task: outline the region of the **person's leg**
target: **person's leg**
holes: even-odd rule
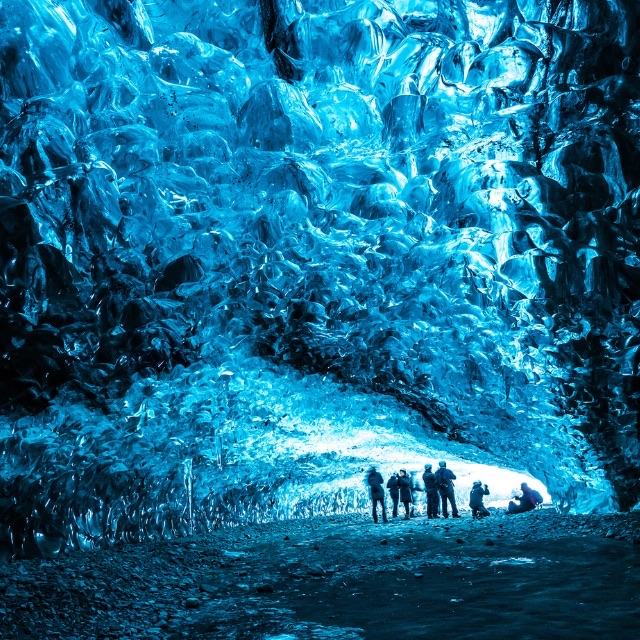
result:
[[[398,513],[399,497],[394,497],[393,499],[392,497],[393,503],[393,518],[398,517]]]
[[[435,518],[439,518],[440,516],[440,497],[438,492],[433,490],[432,494],[434,505],[433,517]]]
[[[374,524],[378,522],[377,509],[377,503],[378,499],[376,498],[372,498],[372,512]]]
[[[516,504],[514,501],[510,501],[508,505],[508,512],[509,514],[513,514],[520,513],[521,511],[520,505]]]
[[[472,518],[475,519],[478,517],[478,507],[472,507]]]
[[[405,518],[403,519],[410,519],[410,502],[408,501],[403,501],[403,502],[405,509]]]
[[[486,517],[491,515],[487,508],[483,505],[480,507],[480,511],[481,517]]]
[[[460,517],[456,503],[455,498],[455,496],[453,488],[450,488],[447,493],[450,504],[451,505],[452,515],[453,518],[457,518]]]
[[[434,497],[433,492],[429,491],[427,493],[427,514],[430,519],[436,516],[435,500]]]
[[[442,511],[442,514],[444,518],[448,518],[447,497],[447,493],[445,492],[441,492],[440,495]]]
[[[384,499],[383,497],[380,501],[381,505],[382,515],[383,522],[386,523],[388,522],[385,503]]]

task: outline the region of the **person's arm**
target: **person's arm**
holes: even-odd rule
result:
[[[487,485],[485,483],[484,488],[484,495],[490,495],[490,492]]]

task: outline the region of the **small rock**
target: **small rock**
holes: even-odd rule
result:
[[[268,583],[264,583],[266,584],[258,585],[255,590],[259,593],[274,593],[275,589],[273,585]]]
[[[382,539],[384,540],[381,540],[380,544],[382,545],[386,545],[388,544],[388,540],[386,539]]]
[[[615,531],[610,529],[607,532],[605,535],[606,538],[615,538],[616,534],[617,535]]]
[[[457,538],[456,541],[459,544],[464,544],[465,542],[465,540],[461,538]]]
[[[314,544],[313,548],[315,551],[319,551],[320,548],[319,547],[317,544]]]
[[[284,539],[286,541],[290,540],[290,538],[287,534],[286,536],[285,534]]]
[[[420,578],[424,577],[424,574],[420,573],[414,573],[414,577],[419,579]]]
[[[214,594],[218,592],[218,588],[214,584],[203,583],[199,585],[199,587],[200,591],[205,593]]]
[[[185,607],[189,609],[199,608],[200,604],[200,600],[199,599],[194,597],[190,597],[185,600]]]
[[[492,539],[486,539],[485,541],[485,545],[488,546],[494,546],[495,543],[494,542]]]

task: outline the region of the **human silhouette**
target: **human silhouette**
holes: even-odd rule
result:
[[[456,479],[456,475],[446,467],[446,462],[443,460],[439,462],[439,468],[435,474],[436,483],[440,495],[442,506],[442,513],[444,518],[448,518],[447,500],[450,503],[452,512],[452,517],[457,518],[461,517],[459,514],[455,499],[454,490],[454,486],[452,481]]]
[[[438,490],[436,485],[435,474],[433,473],[431,464],[425,464],[424,468],[425,470],[422,476],[425,488],[427,500],[427,515],[428,519],[439,518],[439,506],[440,502]]]
[[[483,503],[483,497],[490,493],[486,484],[483,486],[481,481],[477,480],[473,484],[470,494],[470,498],[469,505],[472,510],[472,518],[483,518],[491,515],[490,513]]]
[[[393,504],[392,518],[398,517],[399,492],[398,481],[398,474],[394,473],[389,479],[387,483],[387,487],[389,491]]]
[[[513,498],[520,503],[516,504],[513,500],[509,502],[508,509],[508,514],[514,514],[527,512],[535,509],[538,503],[537,497],[532,489],[531,489],[525,481],[521,483],[522,496],[517,496]]]
[[[384,481],[382,475],[377,471],[375,467],[371,467],[367,478],[367,482],[370,488],[372,503],[372,511],[373,519],[376,524],[378,523],[377,504],[380,502],[383,522],[388,522],[387,517],[384,500],[384,490],[383,485]]]
[[[405,520],[410,519],[411,490],[411,485],[410,478],[408,477],[405,469],[400,469],[398,477],[398,484],[400,496],[400,502],[402,502],[405,508]]]

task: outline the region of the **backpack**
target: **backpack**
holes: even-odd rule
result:
[[[535,497],[537,502],[536,503],[537,505],[541,505],[544,501],[543,497],[542,497],[541,493],[534,489],[532,489],[532,491]]]
[[[440,468],[435,474],[435,484],[438,489],[448,489],[449,485],[449,480],[445,477],[444,473],[441,473]]]

